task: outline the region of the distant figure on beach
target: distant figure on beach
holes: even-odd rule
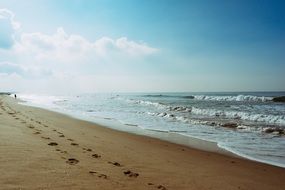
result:
[[[18,95],[14,94],[15,99],[18,97],[16,96]]]

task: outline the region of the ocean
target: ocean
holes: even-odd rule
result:
[[[64,96],[28,94],[21,93],[17,94],[20,99],[24,100],[26,104],[64,113],[75,117],[98,123],[102,122],[116,129],[130,132],[137,131],[147,136],[148,131],[155,131],[159,133],[172,134],[176,134],[185,137],[193,137],[204,140],[217,143],[219,147],[240,156],[250,159],[282,167],[285,167],[285,103],[272,102],[272,97],[285,96],[285,92],[245,92],[223,93],[188,93],[136,93],[84,94],[80,94]]]

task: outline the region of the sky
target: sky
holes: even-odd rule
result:
[[[81,93],[104,92],[159,92],[258,91],[285,91],[285,2],[276,0],[178,0],[111,0],[27,0],[23,1],[13,0],[0,0],[0,91],[44,93]]]

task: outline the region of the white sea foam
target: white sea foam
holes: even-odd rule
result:
[[[171,111],[186,112],[191,112],[191,108],[186,107],[182,106],[176,106],[174,107],[169,107],[167,108]]]
[[[235,119],[239,119],[251,121],[260,122],[264,122],[270,124],[284,125],[285,127],[285,116],[283,115],[271,115],[259,114],[255,114],[247,112],[237,111],[225,111],[213,109],[202,109],[194,107],[193,106],[192,111],[193,114],[210,116],[223,117]]]
[[[148,106],[154,106],[154,107],[163,109],[164,108],[168,108],[170,107],[158,102],[154,102],[142,100],[138,100],[128,99],[126,101],[130,103],[143,105]]]
[[[255,161],[269,164],[277,166],[284,168],[285,168],[285,164],[283,163],[277,162],[279,161],[270,160],[266,160],[263,158],[262,160],[262,157],[260,158],[255,157],[248,154],[243,153],[239,150],[234,149],[230,147],[225,143],[223,143],[219,142],[218,144],[217,142],[218,147],[219,147],[233,153],[234,154],[235,154],[241,157],[247,158],[247,159]]]
[[[151,115],[156,115],[161,117],[170,118],[182,121],[186,123],[193,123],[193,120],[188,118],[174,115],[165,111],[178,112],[187,112],[198,115],[202,115],[212,117],[222,117],[230,119],[235,119],[248,121],[261,122],[268,124],[271,124],[285,126],[285,115],[277,115],[265,114],[253,113],[241,111],[229,111],[213,109],[206,109],[194,107],[176,106],[169,106],[158,102],[154,102],[142,100],[127,100],[132,103],[149,106],[153,106],[160,109],[164,109],[164,112],[156,114]],[[254,101],[268,101],[271,99],[268,97],[264,97],[238,95],[238,96],[195,96],[201,99],[221,101],[249,101],[253,100]],[[207,122],[203,121],[199,121],[200,124],[207,124]]]
[[[252,127],[245,125],[239,125],[238,124],[237,129],[245,131],[252,131]]]
[[[188,117],[176,115],[164,112],[160,113],[148,112],[146,112],[148,115],[161,117],[164,118],[174,121],[182,122],[183,123],[195,125],[213,125],[213,122],[211,121],[202,120],[194,119]]]
[[[59,97],[59,96],[42,95],[30,94],[17,94],[18,98],[24,101],[28,102],[28,104],[37,105],[35,106],[39,106],[56,107],[55,102],[62,101],[64,101],[64,99]]]
[[[228,96],[211,96],[201,95],[198,95],[194,96],[194,99],[200,100],[217,101],[249,101],[262,102],[271,101],[273,97],[258,96],[246,95]]]

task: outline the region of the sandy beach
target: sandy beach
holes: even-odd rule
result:
[[[42,109],[19,105],[15,99],[2,95],[0,99],[0,166],[1,170],[0,179],[0,189],[95,189],[138,189],[185,190],[224,189],[273,190],[284,189],[285,183],[285,169],[217,153],[203,151],[147,137],[130,134],[113,130],[88,122],[76,119],[57,113]]]

